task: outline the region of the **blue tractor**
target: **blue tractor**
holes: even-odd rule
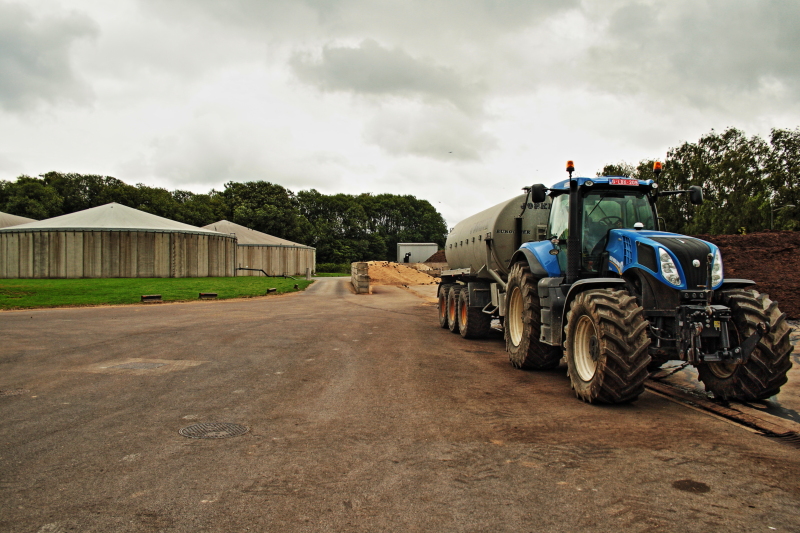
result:
[[[646,378],[668,360],[680,360],[695,366],[706,389],[718,399],[758,400],[778,394],[791,366],[790,329],[776,303],[751,288],[756,282],[743,279],[725,279],[721,252],[713,243],[660,230],[656,204],[661,196],[687,193],[692,204],[703,202],[700,186],[684,191],[659,191],[656,181],[617,177],[573,178],[574,165],[567,163],[569,178],[548,188],[541,184],[527,188],[523,206],[550,206],[545,239],[520,243],[502,269],[483,267],[496,281],[485,285],[467,269],[443,273],[442,285],[463,306],[440,304],[440,323],[460,326],[462,333],[486,329],[487,314],[502,320],[508,356],[515,367],[527,369],[555,368],[565,356],[570,380],[577,397],[587,402],[620,403],[633,401],[643,392]],[[485,234],[486,256],[492,255],[493,235]]]

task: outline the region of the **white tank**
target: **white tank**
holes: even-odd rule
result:
[[[457,269],[470,268],[473,275],[481,278],[492,279],[487,270],[491,268],[507,275],[509,261],[521,243],[547,239],[546,231],[550,210],[550,198],[542,203],[526,203],[528,196],[523,194],[489,208],[467,218],[456,225],[446,240],[445,253],[449,269]],[[517,236],[517,219],[521,214],[521,236]],[[490,241],[487,246],[487,237]]]

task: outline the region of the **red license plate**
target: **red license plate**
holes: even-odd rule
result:
[[[637,186],[638,186],[638,180],[634,179],[610,179],[609,183],[612,185]]]

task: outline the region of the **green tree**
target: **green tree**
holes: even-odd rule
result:
[[[769,228],[770,200],[776,205],[797,204],[799,188],[797,174],[800,164],[800,132],[796,130],[773,130],[770,144],[758,136],[748,137],[738,129],[730,128],[721,133],[712,130],[695,143],[685,142],[667,152],[659,182],[659,190],[686,190],[694,184],[703,188],[705,202],[700,206],[692,206],[685,195],[660,197],[658,201],[659,214],[665,221],[667,230],[685,234],[731,234]],[[644,179],[652,178],[652,160],[643,160],[636,167],[626,163],[606,165],[598,175],[621,175]],[[780,227],[797,228],[795,210],[787,209],[780,212]]]
[[[226,204],[227,219],[237,224],[278,237],[304,244],[308,241],[312,227],[302,216],[293,193],[282,186],[262,181],[244,183],[232,182],[227,183],[222,194]]]
[[[65,201],[55,188],[47,184],[43,180],[23,175],[17,178],[16,182],[2,182],[2,210],[10,214],[41,220],[64,214],[63,205]]]
[[[770,137],[770,153],[767,164],[768,184],[770,191],[771,204],[767,209],[778,209],[774,213],[774,229],[800,230],[800,207],[783,207],[789,205],[800,206],[800,128],[792,130],[772,129]]]

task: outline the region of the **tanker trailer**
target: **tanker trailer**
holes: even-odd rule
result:
[[[442,271],[438,294],[439,320],[440,326],[461,334],[465,338],[481,338],[490,332],[492,319],[501,317],[504,312],[503,298],[511,259],[523,243],[534,241],[545,240],[550,207],[550,199],[540,202],[531,202],[530,188],[523,188],[526,193],[496,205],[469,217],[456,225],[446,239],[445,252],[449,270]]]

